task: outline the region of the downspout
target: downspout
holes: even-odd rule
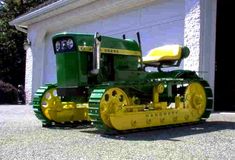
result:
[[[19,25],[15,25],[15,28],[20,31],[27,34],[27,29],[24,27]]]

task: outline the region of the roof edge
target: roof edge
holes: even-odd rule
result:
[[[95,0],[60,0],[58,1],[53,3],[36,10],[28,13],[28,14],[23,15],[9,22],[10,25],[13,26],[19,25],[23,26],[27,28],[27,25],[23,25],[26,24],[30,24],[30,21],[41,16],[41,20],[48,18],[45,15],[50,13],[50,17],[52,13],[54,15],[60,14],[69,10],[72,8],[80,7],[89,3]],[[71,4],[75,3],[74,4],[76,3],[76,5],[69,5]],[[65,8],[66,6],[70,6],[66,9]]]

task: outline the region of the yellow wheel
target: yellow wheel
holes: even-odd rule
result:
[[[185,93],[185,104],[186,108],[189,108],[194,110],[198,115],[202,115],[206,107],[206,95],[205,90],[201,84],[197,82],[191,82],[187,87]]]
[[[113,128],[110,122],[109,114],[120,112],[124,106],[130,105],[130,101],[127,95],[122,89],[118,88],[111,88],[106,91],[101,99],[100,104],[100,113],[102,121],[108,126],[108,127]]]
[[[50,120],[55,120],[56,114],[56,112],[60,110],[61,108],[62,110],[62,104],[59,96],[57,96],[57,93],[56,88],[52,88],[48,90],[44,93],[44,94],[41,101],[41,108],[44,115],[44,116]]]

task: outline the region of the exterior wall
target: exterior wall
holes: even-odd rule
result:
[[[27,63],[32,63],[32,78],[31,83],[32,81],[31,92],[31,97],[36,92],[37,88],[41,86],[43,77],[44,60],[45,52],[44,53],[45,45],[45,31],[46,31],[41,25],[35,24],[28,28],[28,38],[31,44],[30,50],[31,49],[33,57],[32,58],[32,62],[26,62]],[[28,101],[32,100],[32,97],[28,98],[27,96]],[[29,81],[29,82],[25,82],[31,84],[30,83],[30,80],[27,78],[25,79]],[[29,87],[29,84],[25,85]],[[27,90],[28,90],[28,88],[24,88]]]
[[[26,47],[28,48],[25,48],[26,52],[26,60],[27,64],[26,62],[25,75],[25,88],[26,100],[26,104],[30,103],[31,102],[32,92],[32,75],[33,77],[32,73],[33,61],[32,51],[30,47]]]
[[[190,48],[190,56],[184,60],[184,69],[192,70],[195,71],[199,71],[199,64],[200,44],[200,0],[186,0],[185,3],[185,21],[184,40],[184,44]]]
[[[47,35],[45,38],[45,43],[46,41],[44,52],[45,56],[44,57],[43,80],[43,84],[48,83],[54,83],[58,82],[56,80],[56,59],[55,55],[53,51],[52,39],[52,35]]]
[[[208,81],[214,93],[214,87],[215,65],[215,50],[216,16],[216,8],[217,0],[185,0],[185,19],[184,40],[184,44],[188,46],[191,52],[189,57],[184,60],[184,69],[195,70],[198,74],[198,75],[202,77]]]
[[[217,0],[202,0],[200,1],[201,11],[201,29],[200,36],[201,34],[200,45],[200,53],[201,51],[200,59],[199,70],[202,71],[200,75],[209,82],[214,94],[214,89],[215,69],[215,59],[216,31],[216,16],[217,4]]]

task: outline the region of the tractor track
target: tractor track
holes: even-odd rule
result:
[[[63,127],[67,127],[72,128],[80,126],[90,126],[91,122],[87,121],[79,121],[67,122],[59,123],[52,120],[50,120],[46,117],[44,115],[42,111],[42,98],[46,92],[52,88],[58,87],[56,85],[48,84],[46,84],[46,85],[39,88],[36,92],[34,96],[33,103],[33,110],[37,118],[42,122],[42,126],[45,127],[49,128],[56,127],[62,128]]]
[[[171,125],[167,126],[159,126],[147,128],[136,129],[124,131],[118,131],[114,129],[107,127],[103,122],[101,118],[99,113],[100,101],[104,94],[107,89],[113,87],[121,87],[121,88],[139,85],[153,85],[162,80],[167,82],[167,79],[162,78],[164,79],[153,79],[143,82],[132,82],[128,84],[124,83],[125,82],[117,83],[107,83],[100,85],[93,90],[90,96],[89,101],[89,111],[88,113],[91,119],[91,122],[87,121],[68,122],[58,123],[52,120],[50,120],[44,116],[41,108],[41,104],[42,98],[46,91],[52,88],[56,87],[56,85],[54,85],[48,84],[38,89],[34,96],[33,105],[33,109],[36,116],[42,123],[42,126],[45,127],[51,128],[52,127],[61,127],[59,128],[67,127],[74,128],[72,127],[83,126],[90,126],[92,121],[92,125],[106,134],[116,134],[133,132],[150,130],[158,128],[163,128],[175,126],[189,125],[191,124],[200,123],[206,120],[209,116],[212,110],[213,101],[212,90],[211,90],[209,85],[206,81],[201,79],[193,80],[199,82],[204,88],[205,90],[207,99],[206,108],[204,112],[201,117],[201,120],[197,122],[178,124]],[[176,83],[188,83],[192,81],[192,80],[190,80],[175,79],[169,81],[173,81]]]
[[[213,99],[212,90],[211,90],[209,85],[206,81],[201,79],[197,79],[197,80],[181,81],[183,80],[173,80],[174,82],[179,83],[185,82],[187,83],[196,81],[197,82],[198,82],[204,87],[207,99],[206,102],[206,106],[205,110],[200,119],[200,121],[194,122],[183,123],[179,124],[175,124],[164,126],[157,126],[146,128],[140,128],[129,130],[124,131],[120,131],[107,127],[102,120],[100,116],[100,110],[99,112],[101,98],[102,98],[106,90],[112,87],[126,87],[135,84],[132,82],[131,84],[115,83],[112,86],[108,84],[107,85],[103,85],[96,88],[95,88],[91,94],[89,101],[89,111],[88,113],[91,118],[92,124],[99,130],[100,130],[106,134],[114,134],[127,133],[141,131],[153,130],[154,129],[171,127],[178,126],[182,126],[196,124],[204,122],[210,115],[212,111]],[[159,81],[161,81],[161,79],[152,79],[144,83],[139,83],[134,85],[141,85],[148,84],[153,85],[157,83]],[[166,79],[162,79],[162,80],[166,81]]]

